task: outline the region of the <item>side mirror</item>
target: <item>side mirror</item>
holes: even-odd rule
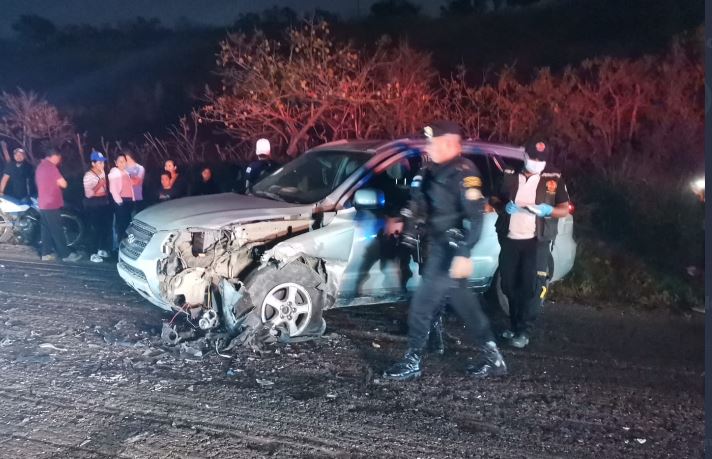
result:
[[[385,197],[383,191],[367,188],[358,190],[355,192],[353,200],[354,207],[358,209],[375,209],[385,207]]]

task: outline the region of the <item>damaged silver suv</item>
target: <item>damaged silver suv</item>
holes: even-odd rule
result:
[[[324,331],[323,311],[331,308],[404,301],[419,283],[418,265],[384,231],[387,221],[408,199],[410,183],[422,164],[423,140],[333,142],[310,150],[255,184],[252,195],[224,194],[190,197],[158,204],[137,214],[120,245],[118,272],[128,284],[153,304],[169,311],[189,311],[205,330],[223,325],[235,335],[250,321],[265,324],[282,336],[290,338],[319,335]],[[462,152],[476,164],[482,173],[484,194],[492,193],[504,167],[515,167],[523,161],[524,149],[466,140]],[[499,247],[494,227],[496,213],[485,213],[481,238],[471,253],[475,268],[469,283],[476,290],[498,289],[497,274]],[[553,246],[552,280],[558,280],[572,268],[576,247],[573,237],[573,217],[559,220],[559,234]]]

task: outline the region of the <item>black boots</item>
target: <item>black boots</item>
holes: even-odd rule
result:
[[[384,379],[403,381],[419,378],[421,375],[421,370],[422,350],[416,349],[408,349],[404,357],[386,370],[383,375]]]
[[[502,376],[507,374],[507,368],[502,356],[494,341],[490,341],[481,347],[482,359],[480,363],[468,366],[467,371],[470,376],[477,378],[484,378],[494,376]]]
[[[440,355],[443,355],[445,352],[444,337],[444,328],[442,315],[439,315],[433,323],[429,335],[429,341],[428,350],[433,353]]]

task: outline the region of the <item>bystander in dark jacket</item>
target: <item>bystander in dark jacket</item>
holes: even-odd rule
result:
[[[3,172],[2,178],[0,180],[0,195],[7,195],[19,200],[24,200],[28,199],[33,195],[35,190],[34,183],[34,172],[32,167],[26,160],[26,152],[21,148],[16,148],[13,152],[13,156],[14,162],[7,164]]]
[[[212,169],[208,166],[206,166],[201,169],[201,173],[199,178],[194,188],[194,195],[207,195],[220,193],[220,189],[218,185],[213,176]]]
[[[171,187],[171,198],[180,198],[188,195],[188,189],[189,185],[187,176],[180,171],[174,160],[168,159],[170,160],[165,161],[164,170],[170,174]]]

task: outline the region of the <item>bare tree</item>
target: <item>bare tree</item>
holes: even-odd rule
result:
[[[0,137],[13,141],[22,146],[27,152],[30,161],[35,162],[34,148],[37,142],[42,140],[50,142],[52,145],[59,146],[73,139],[74,135],[73,127],[68,118],[60,114],[58,109],[32,91],[27,92],[19,88],[17,93],[2,92],[0,96]]]

